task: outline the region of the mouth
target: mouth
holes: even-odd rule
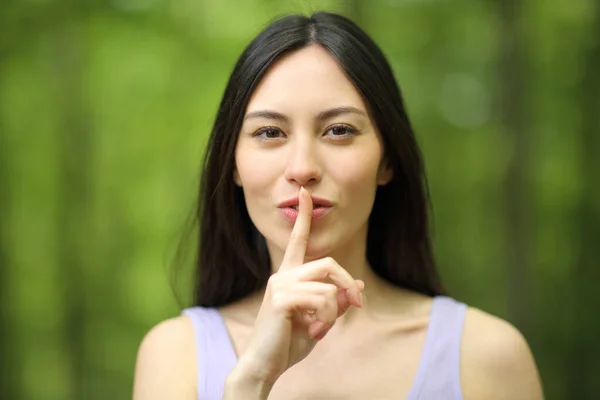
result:
[[[325,218],[333,209],[333,203],[325,199],[316,197],[312,197],[313,208],[311,215],[311,220],[316,221]],[[294,223],[298,216],[299,212],[299,201],[297,197],[283,202],[277,205],[280,212],[280,214],[286,221]]]
[[[313,204],[313,210],[321,208],[329,207],[331,206],[327,206],[319,204]],[[295,205],[286,207],[287,208],[291,208],[295,210],[299,210],[299,205]]]
[[[313,209],[329,207],[333,206],[333,203],[326,199],[321,198],[312,196],[311,199],[312,199]],[[298,197],[295,197],[282,202],[277,205],[277,207],[282,208],[292,208],[298,210],[299,205],[299,201]]]
[[[290,206],[286,207],[278,207],[281,217],[282,215],[283,219],[289,222],[294,223],[298,217],[299,213],[298,206]],[[317,205],[312,208],[311,218],[314,222],[322,219],[326,217],[334,208],[330,206],[323,206]]]

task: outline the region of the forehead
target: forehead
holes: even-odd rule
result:
[[[280,110],[292,113],[300,107],[318,110],[342,105],[353,106],[366,111],[362,97],[333,57],[323,48],[317,45],[311,45],[287,55],[275,62],[269,69],[255,90],[249,101],[247,112],[268,108]]]

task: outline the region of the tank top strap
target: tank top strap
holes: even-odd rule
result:
[[[442,296],[436,296],[433,301],[430,317],[430,323],[427,333],[419,367],[413,387],[408,397],[411,400],[423,399],[456,400],[462,400],[462,392],[460,384],[460,351],[463,327],[467,308],[466,305],[448,297]]]
[[[221,316],[215,308],[192,307],[183,310],[182,314],[188,316],[192,322],[194,330],[198,371],[197,376],[197,388],[198,400],[207,400],[222,399],[224,391],[224,384],[227,376],[236,364],[237,360],[228,331]]]

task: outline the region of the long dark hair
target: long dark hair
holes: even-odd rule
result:
[[[384,157],[393,171],[393,178],[387,185],[378,187],[368,227],[367,258],[375,273],[393,284],[431,296],[444,293],[433,258],[429,232],[429,198],[423,161],[404,107],[402,97],[390,66],[381,51],[368,35],[349,19],[332,13],[318,12],[309,17],[298,15],[287,16],[277,20],[264,29],[246,48],[235,65],[225,90],[207,146],[196,214],[199,226],[197,256],[195,264],[194,305],[209,307],[223,306],[248,295],[264,287],[271,273],[270,261],[264,237],[255,228],[246,209],[242,189],[234,184],[235,150],[246,107],[251,95],[268,68],[280,57],[312,44],[320,45],[334,57],[363,97],[384,144]]]

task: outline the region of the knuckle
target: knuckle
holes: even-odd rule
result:
[[[274,292],[277,288],[277,281],[275,278],[271,277],[268,280],[266,288],[266,294]]]
[[[279,280],[279,278],[278,273],[274,273],[276,274],[272,274],[268,279],[267,284],[268,286],[272,286],[276,284]]]
[[[325,291],[328,296],[331,297],[337,296],[338,291],[338,287],[336,285],[332,284],[327,284]]]
[[[280,292],[272,295],[271,300],[271,304],[272,308],[276,311],[284,311],[287,309],[288,305],[288,297],[285,292]]]
[[[334,258],[330,257],[327,257],[325,262],[324,267],[327,271],[332,272],[340,269],[341,267]]]
[[[338,301],[337,302],[337,297],[336,295],[332,293],[331,295],[327,296],[327,301],[328,305],[337,307]]]
[[[270,293],[275,294],[279,293],[284,291],[286,284],[285,286],[285,281],[283,276],[278,273],[274,274],[269,277],[267,285],[267,289]]]
[[[280,273],[274,273],[276,274],[272,274],[269,278],[267,284],[272,287],[277,287],[281,286],[284,280],[284,276]]]

